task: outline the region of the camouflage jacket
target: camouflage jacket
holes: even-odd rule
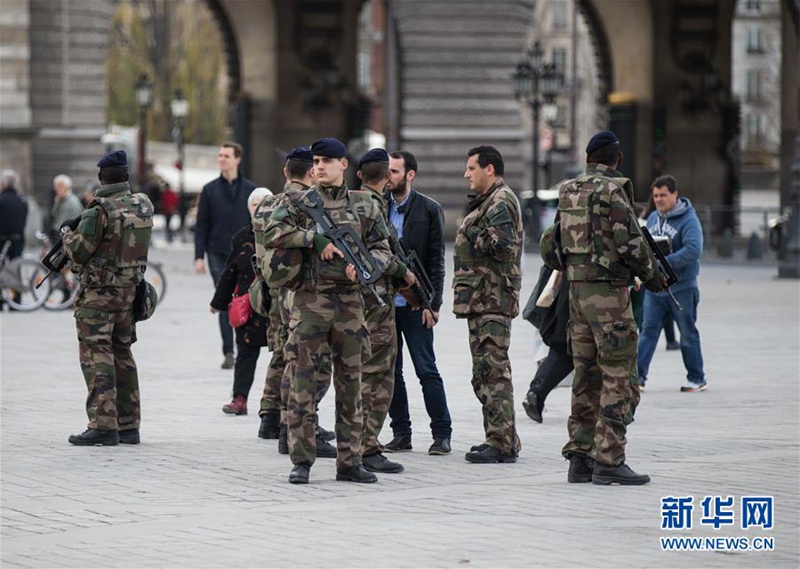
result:
[[[286,181],[282,193],[278,195],[268,195],[263,198],[254,211],[252,224],[254,233],[255,247],[254,271],[257,277],[266,283],[266,280],[261,268],[265,258],[273,249],[267,248],[265,240],[265,232],[268,220],[274,210],[277,206],[282,196],[298,198],[311,188],[297,181]],[[270,288],[269,293],[272,299],[269,312],[270,326],[277,326],[282,322],[288,323],[288,317],[284,318],[286,294],[281,293],[282,289]]]
[[[523,234],[520,205],[514,193],[501,178],[484,194],[472,197],[469,203],[469,211],[458,230],[454,247],[454,312],[457,317],[466,317],[479,314],[499,314],[514,318],[519,312],[519,293],[521,285],[521,261]]]
[[[153,205],[147,196],[140,193],[132,194],[128,182],[100,186],[95,196],[81,216],[80,223],[74,232],[67,232],[63,239],[65,251],[72,263],[72,270],[79,275],[81,289],[75,306],[112,311],[129,309],[135,293],[135,286],[143,279],[148,252],[153,221]]]
[[[621,286],[632,281],[634,275],[644,282],[651,280],[656,273],[656,263],[652,253],[643,238],[635,213],[632,208],[633,192],[631,181],[612,168],[598,164],[588,164],[585,174],[563,184],[560,188],[557,227],[560,252],[567,269],[567,278],[571,281],[609,281]]]
[[[396,279],[402,279],[405,275],[407,271],[407,267],[398,257],[391,245],[391,240],[389,240],[391,255],[389,261],[384,270],[384,278],[380,279],[376,284],[376,288],[379,294],[388,303],[393,302],[394,296],[396,292],[396,288],[394,284]],[[374,201],[381,213],[381,217],[388,234],[388,209],[387,204],[381,193],[376,189],[362,183],[362,191],[367,192]],[[371,303],[377,305],[377,299],[372,295],[366,295],[365,299],[369,305]]]
[[[322,261],[318,256],[327,241],[319,237],[316,222],[297,205],[306,199],[311,190],[294,199],[283,194],[267,222],[264,234],[266,248],[287,249],[299,248],[305,252],[302,259],[302,288],[322,292],[338,290],[357,290],[360,285],[349,280],[345,272],[346,262],[337,256],[331,261]],[[350,226],[360,235],[364,244],[381,268],[386,267],[391,259],[391,251],[388,242],[388,232],[378,207],[366,192],[348,191],[347,185],[315,188],[321,198],[325,209],[337,227]]]

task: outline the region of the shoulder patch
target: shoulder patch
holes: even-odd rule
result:
[[[97,229],[98,210],[94,207],[89,209],[85,210],[81,217],[77,230],[77,232],[86,235],[95,236]]]

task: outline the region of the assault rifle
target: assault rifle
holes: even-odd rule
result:
[[[43,283],[54,275],[60,272],[67,264],[69,260],[64,249],[63,237],[60,237],[44,257],[41,262],[48,270],[48,274],[36,284],[35,289],[40,288]],[[62,224],[61,228],[68,227],[75,231],[80,221],[81,217],[80,215],[68,220]]]
[[[646,226],[641,226],[642,233],[651,250],[656,258],[659,271],[666,281],[666,285],[665,290],[679,311],[683,308],[668,288],[678,282],[677,276],[672,268],[667,261],[665,256]]]
[[[297,202],[298,207],[313,219],[324,236],[330,239],[333,243],[344,255],[346,261],[354,266],[358,280],[362,286],[367,287],[375,296],[381,306],[386,305],[376,290],[375,284],[382,276],[383,271],[378,262],[374,259],[359,235],[351,226],[337,227],[324,208],[322,200],[316,190],[312,190],[302,199]],[[350,242],[355,246],[358,252],[352,248]],[[308,199],[313,205],[307,204]]]
[[[401,289],[400,292],[414,310],[420,308],[427,309],[431,309],[433,297],[435,293],[434,288],[426,271],[415,250],[407,250],[399,237],[394,226],[390,223],[388,223],[391,247],[394,252],[398,257],[416,277],[416,283],[407,289]]]

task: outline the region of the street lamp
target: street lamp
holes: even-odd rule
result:
[[[177,164],[179,171],[179,213],[181,236],[184,242],[186,238],[185,231],[185,176],[184,171],[185,165],[184,136],[183,136],[186,118],[189,110],[189,102],[178,88],[175,92],[171,100],[171,112],[174,120],[173,137],[177,146],[178,159]]]
[[[518,63],[512,78],[515,97],[522,102],[526,103],[531,107],[533,127],[532,132],[532,184],[533,188],[532,207],[532,216],[529,229],[533,242],[537,244],[541,235],[540,206],[537,193],[539,182],[538,176],[539,162],[539,110],[542,102],[552,103],[558,93],[563,88],[564,74],[553,64],[547,64],[543,62],[544,53],[538,41],[526,52],[524,59]]]
[[[146,75],[142,74],[136,84],[135,88],[136,100],[140,111],[139,128],[137,173],[140,191],[146,193],[145,180],[146,147],[147,111],[152,102],[153,96],[153,85],[149,81]]]

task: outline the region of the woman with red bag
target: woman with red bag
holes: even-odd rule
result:
[[[247,400],[254,378],[257,361],[262,347],[267,346],[267,335],[268,319],[251,311],[249,319],[243,324],[234,328],[237,350],[235,362],[232,401],[221,407],[224,413],[236,415],[247,415]],[[219,279],[215,293],[210,305],[211,314],[228,310],[233,298],[243,295],[246,299],[248,290],[255,277],[250,258],[255,254],[254,233],[251,224],[238,231],[232,238],[232,249],[227,261],[225,270]],[[251,217],[260,201],[266,196],[272,194],[267,188],[259,187],[252,191],[247,202]],[[229,312],[235,313],[236,309]]]

